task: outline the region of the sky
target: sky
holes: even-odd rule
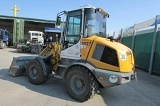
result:
[[[12,9],[14,5],[18,6],[20,11],[18,11],[17,16],[20,17],[34,18],[41,19],[52,20],[56,20],[56,14],[64,10],[72,10],[80,8],[82,6],[89,4],[95,7],[99,7],[101,8],[110,14],[110,18],[107,19],[107,32],[110,33],[117,31],[123,28],[129,27],[137,23],[139,23],[153,18],[157,16],[155,15],[160,15],[160,0],[1,0],[0,7],[0,15],[13,16],[13,12]]]

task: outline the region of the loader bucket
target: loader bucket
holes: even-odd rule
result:
[[[11,65],[9,69],[9,73],[13,76],[17,76],[22,75],[24,74],[26,70],[26,66],[27,62],[33,59],[34,59],[35,56],[24,56],[20,57],[13,57],[13,59]]]

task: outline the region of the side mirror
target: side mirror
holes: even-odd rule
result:
[[[42,37],[45,38],[48,36],[44,34],[43,33]]]
[[[57,16],[56,23],[56,25],[60,26],[61,22],[61,17]]]

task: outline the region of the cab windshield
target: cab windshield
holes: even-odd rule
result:
[[[75,10],[67,12],[66,23],[66,29],[64,28],[65,29],[64,33],[65,37],[64,41],[68,42],[69,45],[72,45],[78,43],[81,37],[88,37],[96,35],[97,36],[106,37],[106,15],[99,12],[99,10],[92,8],[84,8],[82,12],[82,9]]]
[[[38,36],[40,34],[36,33],[33,33],[30,35],[34,36]]]
[[[106,17],[105,17],[101,14],[98,12],[95,13],[94,11],[93,13],[89,13],[85,15],[85,19],[84,32],[85,36],[89,36],[87,37],[95,35],[103,37],[106,37]]]

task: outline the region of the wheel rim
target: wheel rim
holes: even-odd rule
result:
[[[36,79],[38,75],[38,71],[35,65],[31,65],[29,68],[29,74],[32,79]]]
[[[77,75],[76,75],[72,77],[70,81],[70,85],[72,90],[73,90],[74,93],[78,94],[78,95],[83,93],[85,91],[86,85],[84,80],[81,76]]]

